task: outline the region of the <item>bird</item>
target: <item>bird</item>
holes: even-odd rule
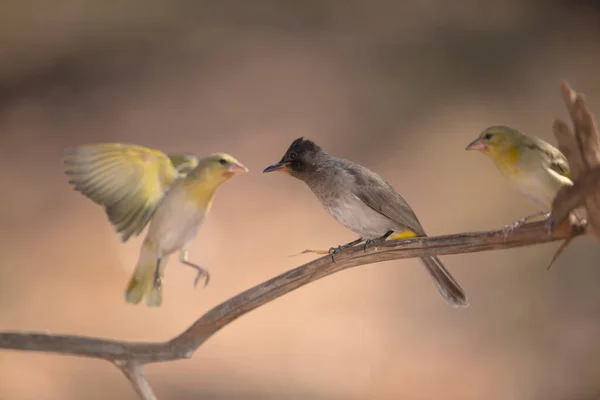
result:
[[[560,189],[565,186],[571,186],[573,183],[567,159],[558,149],[542,139],[525,135],[515,128],[504,125],[494,125],[485,129],[467,146],[465,150],[476,150],[481,152],[491,159],[503,177],[509,181],[522,195],[543,209],[534,214],[523,217],[511,224],[505,226],[504,230],[505,236],[532,218],[543,216],[548,219],[553,200]]]
[[[389,239],[394,240],[413,237],[426,237],[425,232],[414,212],[406,201],[396,192],[392,186],[376,173],[352,161],[332,156],[313,141],[300,137],[292,142],[279,162],[266,167],[263,172],[281,171],[306,183],[320,202],[324,209],[338,222],[359,236],[356,240],[330,249],[333,258],[339,252],[363,242],[365,247],[379,243]],[[469,299],[463,290],[436,256],[421,257],[422,262],[433,279],[439,291],[449,304],[455,307],[465,307],[469,305]]]
[[[123,242],[141,233],[147,225],[147,233],[141,247],[137,264],[126,288],[125,298],[128,303],[137,304],[145,297],[148,307],[159,307],[162,303],[162,281],[168,258],[171,254],[178,252],[180,262],[197,270],[196,286],[200,278],[205,277],[205,287],[210,279],[209,271],[188,260],[188,247],[195,238],[202,223],[211,208],[216,192],[220,185],[239,173],[248,172],[248,168],[227,153],[215,153],[202,158],[189,154],[166,154],[159,150],[128,143],[96,143],[83,145],[66,149],[64,162],[67,166],[65,172],[74,189],[104,208],[106,215]]]

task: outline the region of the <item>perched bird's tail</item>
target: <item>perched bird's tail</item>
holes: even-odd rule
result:
[[[161,305],[162,301],[162,284],[155,285],[155,273],[157,266],[159,268],[157,254],[155,248],[151,243],[145,240],[142,245],[140,252],[139,259],[134,272],[129,282],[125,293],[126,301],[130,303],[137,304],[147,295],[146,301],[148,306],[157,307]],[[161,270],[160,272],[161,278],[166,260],[162,259],[160,264]]]
[[[431,257],[423,257],[421,260],[427,268],[427,270],[434,280],[442,296],[454,307],[466,307],[470,304],[467,296],[463,290],[446,269],[439,259],[433,256]]]

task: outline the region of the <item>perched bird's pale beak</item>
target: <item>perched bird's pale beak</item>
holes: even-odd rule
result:
[[[246,172],[250,171],[249,170],[247,167],[240,163],[233,163],[229,165],[228,170],[229,173],[236,174]]]
[[[269,166],[263,170],[263,173],[275,171],[280,171],[284,172],[288,170],[288,166],[286,163],[280,162]]]
[[[474,140],[466,147],[466,150],[474,150],[483,151],[487,150],[487,147],[486,146],[480,138],[478,138]]]

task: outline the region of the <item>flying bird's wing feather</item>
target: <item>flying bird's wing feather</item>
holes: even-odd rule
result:
[[[131,236],[139,235],[149,221],[164,195],[173,183],[197,164],[197,160],[193,156],[181,155],[168,155],[156,150],[136,145],[116,143],[102,143],[85,145],[69,149],[64,162],[68,165],[66,172],[70,177],[69,183],[73,184],[75,189],[96,203],[104,207],[110,222],[121,235],[121,240],[125,243]]]
[[[189,154],[166,154],[175,168],[180,174],[186,175],[198,166],[199,160],[196,156]]]

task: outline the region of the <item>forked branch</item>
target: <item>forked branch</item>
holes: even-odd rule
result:
[[[330,256],[325,256],[284,273],[239,294],[212,309],[197,320],[185,331],[169,341],[150,343],[119,341],[89,337],[40,333],[10,332],[0,333],[0,348],[27,351],[49,352],[104,359],[109,361],[122,370],[140,397],[145,400],[157,399],[143,373],[143,366],[148,363],[163,362],[189,358],[208,339],[222,328],[241,316],[302,286],[345,269],[385,261],[434,255],[450,255],[520,247],[560,240],[569,240],[578,235],[585,233],[585,226],[564,223],[572,210],[583,205],[587,210],[591,228],[600,240],[600,141],[597,134],[595,122],[585,103],[583,95],[577,94],[565,83],[562,87],[564,98],[574,126],[574,132],[563,121],[556,121],[554,128],[561,149],[568,159],[572,170],[575,184],[560,191],[553,204],[552,221],[555,227],[552,233],[548,233],[545,222],[527,224],[518,228],[505,239],[503,230],[467,233],[387,242],[363,251],[362,245],[337,254],[334,263]]]
[[[113,363],[124,372],[141,398],[147,400],[156,398],[143,374],[142,368],[144,364],[190,358],[203,343],[222,328],[243,315],[300,287],[329,275],[354,267],[384,261],[421,257],[429,255],[443,255],[460,254],[520,247],[566,239],[571,233],[570,229],[558,229],[549,234],[544,222],[535,222],[518,228],[505,238],[503,230],[467,233],[386,242],[376,247],[368,248],[364,251],[362,246],[348,249],[336,255],[334,263],[329,255],[322,257],[286,272],[239,294],[212,309],[197,320],[185,331],[169,341],[152,343],[118,341],[89,337],[20,332],[0,332],[0,348],[27,351],[49,352],[105,359]],[[578,230],[577,235],[584,232]]]

